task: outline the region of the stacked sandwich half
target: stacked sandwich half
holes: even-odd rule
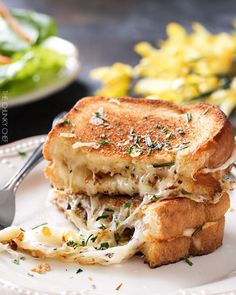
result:
[[[152,267],[177,261],[186,257],[210,253],[222,244],[224,229],[224,216],[230,205],[228,192],[232,187],[232,178],[229,173],[235,157],[235,142],[231,125],[223,113],[216,107],[204,103],[185,106],[180,108],[173,104],[161,101],[148,99],[88,97],[80,100],[64,118],[50,132],[44,147],[44,156],[47,161],[46,174],[54,188],[53,202],[66,213],[67,218],[79,229],[75,235],[63,235],[64,248],[68,248],[60,258],[71,256],[71,260],[89,264],[94,263],[106,264],[117,263],[138,253],[142,253],[147,263]]]

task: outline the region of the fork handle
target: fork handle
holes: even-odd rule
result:
[[[18,185],[24,178],[43,158],[42,150],[43,148],[43,143],[39,143],[41,144],[36,148],[32,154],[28,159],[24,165],[18,171],[7,183],[4,187],[4,189],[16,189]]]

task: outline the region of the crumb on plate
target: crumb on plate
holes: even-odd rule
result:
[[[47,263],[41,263],[43,264],[38,264],[36,267],[31,269],[31,271],[36,272],[40,274],[42,274],[51,270],[51,268],[49,264]]]

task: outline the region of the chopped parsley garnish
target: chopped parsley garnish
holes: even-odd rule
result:
[[[98,236],[95,236],[91,238],[91,241],[94,242],[96,241],[97,237]]]
[[[133,129],[131,129],[129,134],[129,138],[133,141],[133,144],[127,149],[127,153],[129,153],[132,157],[136,157],[141,155],[143,153],[142,148],[140,145],[140,142],[144,140],[144,137],[139,135],[137,137],[135,134],[135,130]]]
[[[178,128],[177,131],[180,135],[184,135],[185,133],[183,129],[182,128]]]
[[[108,242],[104,242],[100,244],[100,248],[101,250],[106,249],[110,248],[109,247],[109,243]]]
[[[169,139],[174,137],[175,135],[171,132],[166,135],[166,139]]]
[[[27,153],[23,151],[18,150],[17,152],[19,156],[23,157],[27,156]]]
[[[79,268],[76,272],[76,274],[83,272],[83,270]]]
[[[80,245],[80,244],[70,239],[66,241],[66,245],[69,247],[74,247],[72,248],[77,249]],[[82,246],[86,246],[84,245],[83,244],[84,240],[82,243]]]
[[[159,150],[160,150],[168,143],[164,141],[163,142],[154,144],[152,148],[152,151]]]
[[[104,255],[108,257],[108,258],[112,258],[114,255],[114,253],[108,253]]]
[[[167,133],[169,131],[167,127],[162,127],[161,130],[162,132]]]
[[[105,118],[103,112],[97,111],[95,112],[94,113],[97,119],[98,118],[102,120],[105,121]]]
[[[113,143],[107,140],[103,140],[103,141],[96,142],[100,145],[108,145]]]
[[[121,238],[119,233],[118,232],[114,232],[114,236],[117,246]]]
[[[114,213],[114,210],[110,208],[105,208],[105,210],[103,211]]]
[[[185,257],[184,260],[189,266],[192,266],[193,264],[193,262],[187,257]]]
[[[154,163],[151,165],[155,168],[168,167],[175,165],[174,164],[174,162],[164,162],[162,163]]]
[[[147,153],[148,156],[151,156],[152,153],[152,149],[150,148]]]
[[[102,126],[108,129],[113,128],[108,124],[103,111],[103,108],[102,107],[100,108],[95,112],[93,112],[91,117],[89,121],[91,124],[99,126],[100,125],[104,125]]]
[[[120,283],[116,288],[116,289],[118,292],[121,287],[122,287],[123,283]]]
[[[130,208],[131,206],[131,202],[129,201],[124,204],[124,208]]]
[[[23,261],[27,259],[23,256],[22,256],[18,258],[15,258],[12,262],[17,265],[20,265],[20,261]]]
[[[181,143],[184,145],[190,144],[190,141],[185,141]]]
[[[133,150],[135,147],[136,146],[132,145],[128,148],[127,152],[130,154],[134,151]]]
[[[30,273],[27,273],[28,276],[33,277],[34,277],[34,275]]]
[[[179,150],[183,150],[189,147],[187,146],[185,146],[181,145]]]
[[[150,147],[154,144],[149,135],[146,135],[145,140],[146,145],[149,147]]]
[[[188,195],[191,194],[183,189],[181,189],[181,193],[186,194],[184,195]]]
[[[17,265],[21,264],[20,263],[20,260],[18,259],[14,259],[12,262]]]
[[[133,138],[135,135],[135,130],[132,128],[130,131],[129,136]]]
[[[72,122],[68,119],[64,119],[63,121],[58,124],[65,126],[63,125],[72,125]]]
[[[192,119],[192,114],[190,113],[186,113],[186,118],[187,122],[190,122]]]
[[[83,240],[80,245],[80,246],[85,247],[86,245],[84,240]]]
[[[102,219],[106,219],[109,218],[109,215],[100,215],[102,216],[98,216],[96,219],[96,221],[98,221]]]
[[[120,221],[116,219],[115,222],[116,229],[119,225],[120,223]]]
[[[153,202],[157,200],[157,197],[154,195],[149,195],[150,202],[151,201]]]
[[[132,145],[129,146],[127,150],[127,154],[128,152],[132,157],[136,157],[142,155],[145,151],[147,155],[147,156],[151,156],[152,152],[157,150],[161,150],[163,148],[172,149],[172,148],[168,140],[169,139],[175,137],[174,133],[169,131],[169,129],[163,126],[159,125],[158,124],[156,128],[160,128],[161,132],[166,133],[166,139],[160,142],[157,142],[157,140],[152,140],[149,134],[144,135],[146,136],[140,135],[135,135],[135,133],[134,129],[131,130],[129,134],[129,138],[133,140]]]
[[[139,156],[143,153],[141,149],[136,147],[135,143],[134,145],[132,145],[128,148],[127,152],[132,156],[134,157]]]
[[[43,223],[33,227],[32,230],[33,230],[41,226],[47,225],[49,223],[45,222]]]
[[[151,155],[153,151],[158,150],[160,150],[163,146],[164,143],[157,143],[151,140],[150,136],[147,135],[145,138],[145,142],[146,144],[149,148],[147,154],[149,156]]]
[[[202,226],[201,226],[197,228],[196,228],[194,232],[193,231],[192,236],[194,236],[198,233],[202,231]]]
[[[103,230],[107,228],[102,224],[97,228]]]
[[[93,236],[93,234],[90,234],[85,243],[85,246],[87,246],[90,239],[92,242],[95,242],[97,238],[97,236]]]

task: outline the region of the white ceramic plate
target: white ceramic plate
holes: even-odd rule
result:
[[[192,268],[183,261],[151,270],[138,256],[120,265],[101,267],[103,266],[84,266],[76,264],[66,264],[58,261],[48,260],[52,270],[45,274],[38,274],[30,271],[39,261],[26,255],[26,260],[17,265],[12,262],[12,258],[6,253],[0,253],[0,294],[104,294],[125,294],[129,295],[154,294],[236,294],[236,247],[236,215],[235,196],[232,192],[232,208],[226,215],[226,223],[224,245],[211,254],[190,259],[193,263]],[[47,203],[47,197],[50,186],[43,173],[44,161],[33,170],[21,184],[17,192],[15,224],[27,228],[46,222],[63,226],[71,226],[52,204]],[[17,155],[17,151],[27,150],[28,154],[45,136],[39,136],[20,141],[0,148],[0,182],[1,186],[27,158]],[[76,274],[78,268],[83,268],[83,272]],[[119,290],[115,289],[122,284]]]
[[[43,86],[37,89],[35,89],[22,95],[17,96],[13,97],[7,101],[9,107],[11,107],[19,105],[24,104],[44,98],[49,95],[54,93],[66,87],[77,78],[79,72],[80,66],[78,58],[79,54],[77,48],[70,42],[58,37],[54,36],[45,40],[41,45],[51,49],[52,49],[67,56],[67,61],[64,68],[58,77],[57,81],[53,81],[50,85]]]

